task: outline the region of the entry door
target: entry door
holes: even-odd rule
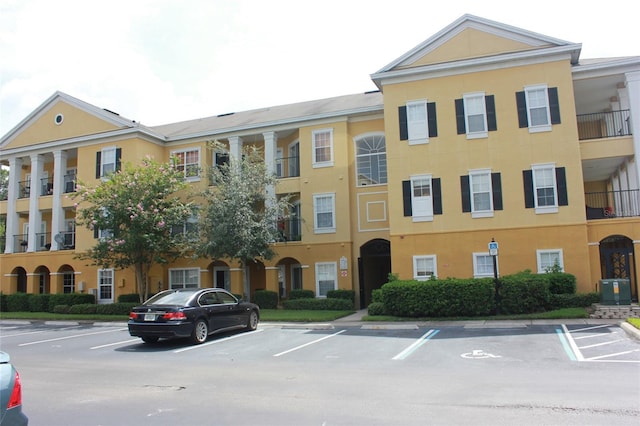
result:
[[[214,284],[213,282],[215,288],[222,288],[230,292],[230,275],[228,267],[214,267]]]

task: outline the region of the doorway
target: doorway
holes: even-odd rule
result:
[[[391,272],[391,264],[390,241],[383,239],[375,239],[369,241],[360,247],[360,256],[358,260],[359,272],[359,287],[360,309],[364,309],[371,303],[373,290],[381,288],[383,284],[388,283],[388,277]]]
[[[600,245],[601,275],[603,279],[617,278],[622,279],[629,279],[632,300],[637,302],[638,298],[636,283],[636,272],[634,268],[634,250],[633,241],[627,237],[620,235],[614,235],[601,240]]]

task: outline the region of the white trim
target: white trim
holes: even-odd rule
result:
[[[431,279],[431,277],[438,277],[437,270],[437,256],[434,254],[430,255],[413,255],[413,277],[415,280],[424,281]],[[418,275],[418,260],[431,260],[433,263],[433,275]]]
[[[327,275],[333,275],[328,277],[333,279],[333,290],[338,289],[338,283],[337,262],[315,262],[315,274],[314,281],[315,279],[316,298],[326,298],[326,295],[320,295],[320,280],[319,273],[320,275],[319,266],[325,266],[329,267],[330,271],[326,271]]]
[[[317,129],[313,130],[311,135],[312,143],[312,168],[330,167],[334,165],[334,154],[333,149],[334,141],[333,128],[324,128],[322,129]],[[319,161],[317,160],[316,151],[316,135],[326,134],[324,133],[329,133],[329,160]]]
[[[537,271],[539,274],[546,273],[545,267],[542,267],[542,262],[541,255],[546,254],[553,254],[557,253],[558,257],[559,265],[564,272],[565,269],[563,257],[563,249],[558,248],[556,249],[537,249],[536,251],[537,267]]]
[[[434,217],[433,210],[433,193],[432,174],[426,174],[424,175],[415,175],[410,177],[411,187],[412,221],[417,222],[433,221]],[[414,182],[418,180],[428,180],[429,190],[429,196],[414,197]],[[420,207],[417,203],[419,200],[424,206]],[[425,205],[429,201],[430,206]],[[419,210],[417,215],[417,210]]]
[[[428,99],[417,99],[419,100],[408,101],[406,104],[406,112],[408,144],[411,145],[425,144],[429,142],[429,131],[428,124],[429,120],[427,104],[428,104]],[[410,121],[410,109],[415,107],[422,107],[424,110],[424,123],[420,120]]]
[[[336,233],[336,198],[335,193],[320,193],[318,194],[313,194],[313,203],[314,225],[314,233],[318,234],[325,233]],[[331,198],[331,226],[319,228],[318,219],[317,200],[320,198]],[[324,213],[330,213],[328,212],[321,212]]]
[[[487,273],[480,273],[478,270],[478,262],[477,264],[478,257],[492,257],[489,252],[473,252],[472,254],[473,260],[473,264],[474,278],[494,277],[493,264],[491,266],[491,271]],[[498,256],[495,255],[496,267],[499,273],[499,265]],[[493,258],[492,261],[493,263]]]

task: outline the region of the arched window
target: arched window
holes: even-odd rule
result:
[[[356,138],[355,142],[356,146],[356,159],[357,185],[361,186],[383,184],[387,184],[387,170],[386,147],[384,134],[370,134]]]

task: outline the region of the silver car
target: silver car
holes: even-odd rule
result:
[[[10,362],[10,356],[6,353],[0,351],[0,426],[19,426],[28,425],[28,419],[22,411],[22,391],[20,377],[17,371]]]

